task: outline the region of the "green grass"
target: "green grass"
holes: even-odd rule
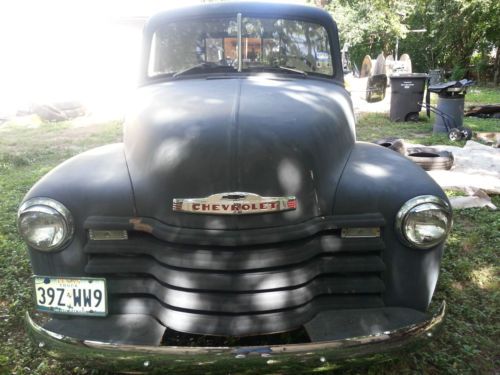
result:
[[[362,113],[358,115],[358,119],[356,127],[357,140],[370,142],[387,137],[396,137],[401,138],[410,143],[415,143],[427,145],[444,144],[459,146],[465,145],[465,140],[457,142],[451,142],[446,133],[435,135],[432,134],[433,126],[435,119],[435,115],[431,113],[431,117],[429,119],[422,110],[420,114],[420,122],[390,122],[388,113]],[[484,119],[473,117],[465,117],[463,121],[463,125],[470,128],[475,132],[500,132],[500,119]],[[465,102],[467,107],[469,102]]]
[[[472,86],[468,91],[466,95],[466,108],[473,105],[500,104],[500,91],[498,88],[478,86]]]
[[[33,299],[30,280],[31,272],[25,247],[18,236],[15,222],[17,209],[20,201],[32,185],[41,177],[62,161],[89,148],[108,143],[120,141],[122,131],[120,122],[114,122],[75,129],[70,123],[41,124],[35,120],[32,127],[11,123],[0,126],[0,191],[2,195],[0,202],[0,374],[62,374],[66,373],[57,362],[46,359],[30,344],[25,336],[22,318],[25,311],[31,308]]]
[[[121,124],[117,122],[78,128],[69,123],[41,124],[34,119],[32,125],[12,123],[0,126],[0,266],[0,374],[35,374],[39,375],[86,374],[98,374],[95,370],[76,368],[67,363],[65,368],[58,362],[47,357],[29,342],[24,332],[22,317],[25,311],[32,309],[31,273],[25,246],[18,237],[15,223],[17,207],[23,196],[38,179],[63,160],[89,148],[121,140]],[[497,372],[499,367],[499,352],[497,343],[499,335],[499,273],[498,250],[500,242],[500,217],[497,213],[484,208],[455,211],[454,229],[448,241],[442,265],[442,271],[431,308],[435,308],[441,300],[447,300],[449,308],[443,332],[428,346],[410,354],[398,357],[390,362],[346,370],[341,373],[394,374],[485,374]],[[422,117],[421,123],[391,123],[384,114],[362,114],[359,120],[358,139],[369,141],[388,136],[399,136],[409,141],[426,144],[447,143],[446,137],[431,137],[432,122]],[[498,121],[467,119],[465,123],[477,131],[498,128]],[[310,369],[310,373],[330,373],[336,364],[326,364]],[[494,196],[492,201],[500,207],[500,197]],[[495,97],[499,94],[495,91],[486,97]],[[250,368],[244,373],[253,373]],[[296,373],[293,367],[289,373]]]

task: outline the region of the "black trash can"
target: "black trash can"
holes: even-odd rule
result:
[[[430,85],[428,89],[430,92],[438,94],[437,112],[436,121],[433,127],[433,133],[448,133],[453,128],[461,129],[463,127],[464,103],[467,88],[473,84],[473,81],[468,80],[464,80],[458,81],[451,81],[434,85]]]
[[[390,116],[390,120],[398,122],[405,121],[418,121],[422,105],[425,87],[428,75],[424,73],[414,73],[410,74],[396,74],[390,76],[391,84],[391,95]]]
[[[462,128],[463,126],[464,104],[465,94],[450,95],[446,91],[446,93],[439,94],[437,108],[437,110],[447,115],[448,116],[449,124],[448,126],[452,128]],[[449,130],[445,123],[446,119],[441,116],[436,116],[435,123],[433,127],[433,133],[448,133],[450,129]]]

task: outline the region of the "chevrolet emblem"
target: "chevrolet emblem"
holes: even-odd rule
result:
[[[173,211],[200,214],[229,215],[241,215],[250,214],[269,213],[293,210],[297,209],[297,201],[294,196],[280,197],[262,197],[256,194],[243,192],[224,193],[214,194],[204,198],[173,199]]]

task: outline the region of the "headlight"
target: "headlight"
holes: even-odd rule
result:
[[[18,229],[20,234],[30,247],[43,251],[51,251],[60,249],[70,241],[73,235],[74,229],[72,217],[68,209],[60,203],[50,198],[33,198],[23,203],[19,209],[18,214]]]
[[[452,216],[451,210],[447,202],[435,196],[425,195],[413,198],[406,202],[399,211],[396,217],[396,230],[403,242],[410,247],[425,249],[431,248],[445,240],[451,228]]]

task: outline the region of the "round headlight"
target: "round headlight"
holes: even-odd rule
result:
[[[48,198],[33,198],[23,203],[19,209],[18,214],[18,229],[20,234],[30,247],[43,251],[51,251],[60,249],[70,241],[73,235],[74,228],[71,214],[65,206],[55,200]]]
[[[445,240],[450,230],[452,221],[452,215],[451,210],[447,202],[435,196],[427,195],[413,198],[406,202],[399,211],[396,217],[396,230],[403,242],[407,245],[411,247],[423,249],[428,249],[433,247]]]

